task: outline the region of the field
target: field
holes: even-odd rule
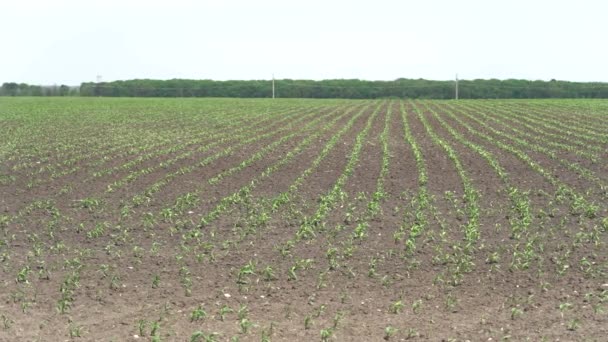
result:
[[[608,325],[608,100],[377,100],[114,99],[100,98],[0,98],[0,341],[401,341],[405,340],[460,341],[520,340],[605,341]]]

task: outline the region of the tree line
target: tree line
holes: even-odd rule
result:
[[[0,89],[0,96],[96,96],[119,97],[224,97],[267,98],[272,96],[272,82],[268,80],[244,80],[224,81],[178,79],[164,80],[136,79],[132,80],[95,83],[82,83],[79,87],[59,86],[41,86],[12,83],[4,83]],[[393,81],[372,81],[353,79],[325,80],[320,81],[283,79],[275,81],[275,97],[290,98],[349,98],[353,99],[402,98],[450,99],[455,97],[455,81],[436,81],[421,79],[405,79],[401,78]],[[459,97],[464,99],[489,98],[608,98],[608,83],[587,83],[550,80],[546,81],[477,79],[458,81]]]
[[[371,81],[354,79],[324,80],[320,81],[283,79],[275,81],[275,97],[294,98],[338,98],[369,99],[393,97],[398,98],[417,98],[450,99],[455,97],[455,81],[434,81],[422,79],[401,79],[391,81]],[[237,81],[191,80],[178,79],[170,80],[142,80],[119,81],[104,83],[83,83],[80,88],[81,96],[124,96],[147,97],[272,97],[272,82],[267,80]],[[503,80],[492,79],[488,80],[459,80],[459,98],[608,98],[608,83],[582,83],[553,80],[549,81]]]
[[[10,83],[3,83],[0,89],[0,96],[79,96],[79,87],[72,87],[65,85],[59,85],[61,86],[53,85],[48,86],[32,85],[21,83],[8,82]]]

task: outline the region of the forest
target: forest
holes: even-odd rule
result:
[[[226,81],[175,79],[169,80],[135,79],[131,80],[95,83],[91,82],[82,83],[79,87],[30,85],[23,83],[4,83],[0,89],[0,96],[76,96],[131,97],[220,97],[265,98],[272,97],[272,80],[232,80]],[[352,79],[320,80],[299,80],[285,79],[275,80],[275,96],[279,98],[338,98],[361,99],[392,98],[448,99],[455,98],[456,81],[440,81],[420,79],[408,79],[400,78],[393,81],[375,81]],[[518,98],[608,98],[608,83],[589,83],[552,80],[548,81],[477,79],[475,80],[459,80],[458,85],[458,96],[463,99]]]
[[[56,86],[56,85],[45,86],[37,85],[31,85],[24,83],[5,82],[0,88],[0,96],[79,96],[79,87],[77,86],[73,87],[65,85]]]

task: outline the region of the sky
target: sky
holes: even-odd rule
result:
[[[181,78],[218,80],[287,78],[296,79],[318,79],[355,78],[373,80],[393,80],[399,78],[422,78],[438,80],[480,78],[587,81],[608,81],[608,1],[516,0],[432,0],[406,1],[372,0],[368,1],[318,0],[294,1],[280,0],[202,0],[140,1],[0,0],[0,82],[18,82],[47,85],[57,84],[78,85],[82,82],[96,81],[98,75],[105,81],[140,78],[163,79]]]

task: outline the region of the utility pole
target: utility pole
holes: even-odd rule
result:
[[[275,99],[275,83],[274,74],[272,74],[272,98]]]
[[[458,74],[456,74],[455,81],[455,100],[458,100],[459,96],[458,81]]]

